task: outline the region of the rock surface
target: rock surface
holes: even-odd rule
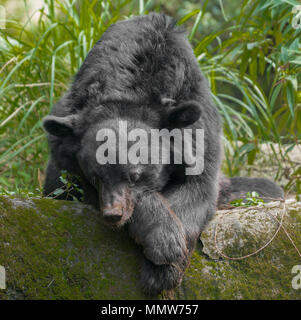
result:
[[[128,236],[125,230],[110,230],[105,226],[99,213],[88,206],[76,202],[58,201],[50,199],[28,199],[0,196],[0,265],[4,266],[6,271],[6,289],[0,289],[0,299],[146,299],[139,288],[139,267],[142,256],[141,250]],[[181,286],[172,292],[164,292],[156,298],[189,299],[301,299],[301,289],[293,289],[292,280],[298,274],[292,274],[292,268],[296,265],[301,265],[301,258],[282,228],[274,237],[279,225],[275,217],[280,221],[283,213],[283,225],[297,247],[301,252],[301,204],[290,199],[286,204],[286,209],[278,202],[267,204],[262,207],[243,208],[219,211],[203,233],[200,241],[193,255],[190,266],[187,270]],[[268,246],[256,254],[241,260],[230,260],[224,257],[235,258],[250,254],[265,245],[273,236],[274,238]]]

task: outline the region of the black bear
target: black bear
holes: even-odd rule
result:
[[[106,220],[112,225],[119,226],[126,224],[130,234],[144,249],[144,258],[141,275],[142,285],[145,292],[151,294],[174,288],[180,283],[197,240],[206,224],[212,217],[216,209],[219,189],[226,185],[225,191],[220,198],[220,203],[230,198],[232,181],[224,179],[219,184],[222,153],[221,142],[222,124],[216,107],[211,100],[208,84],[201,72],[197,61],[183,29],[177,26],[172,19],[162,14],[152,13],[136,17],[111,25],[89,53],[77,74],[71,87],[65,95],[54,107],[50,115],[44,118],[43,125],[48,134],[51,156],[48,165],[43,194],[48,195],[62,185],[59,178],[61,170],[66,170],[73,175],[84,191],[84,201],[101,209]],[[102,143],[97,138],[98,132],[104,128],[116,133],[120,132],[119,121],[126,121],[128,129],[143,129],[149,138],[152,129],[203,130],[203,171],[196,175],[187,175],[185,171],[189,165],[185,162],[167,164],[99,163],[96,156],[97,150]],[[121,148],[117,140],[117,157],[121,157],[126,150]],[[196,148],[195,136],[192,145]],[[170,153],[174,152],[171,146]]]

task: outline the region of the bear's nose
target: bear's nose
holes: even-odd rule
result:
[[[107,222],[111,223],[115,223],[121,220],[123,214],[121,209],[117,208],[117,211],[114,207],[113,209],[109,208],[111,209],[104,209],[103,211],[103,215]]]

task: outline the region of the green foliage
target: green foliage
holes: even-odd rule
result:
[[[225,170],[228,175],[246,174],[242,168],[253,174],[254,165],[262,158],[261,143],[267,143],[272,155],[267,161],[267,165],[274,169],[273,178],[279,181],[285,181],[286,189],[301,193],[301,163],[292,161],[288,153],[301,141],[301,97],[300,82],[301,58],[300,29],[295,30],[292,25],[293,17],[292,8],[300,2],[293,0],[198,1],[172,1],[94,0],[85,1],[67,0],[44,0],[43,5],[35,14],[29,14],[28,1],[24,1],[23,17],[15,20],[13,15],[6,23],[6,29],[0,29],[0,166],[0,190],[13,191],[23,189],[36,193],[40,190],[47,157],[47,143],[41,127],[41,120],[51,109],[53,105],[66,90],[86,55],[107,28],[118,20],[150,11],[159,11],[175,16],[188,30],[190,39],[201,68],[209,81],[214,99],[224,120]]]
[[[244,199],[236,199],[230,202],[230,204],[236,207],[243,206],[255,206],[264,203],[264,200],[260,198],[258,193],[253,191],[254,192],[250,192],[246,193],[246,198]]]
[[[233,17],[230,25],[227,21],[224,27],[205,37],[200,41],[195,41],[195,53],[199,60],[202,69],[208,77],[213,93],[213,97],[221,112],[225,125],[225,147],[227,170],[230,175],[237,175],[244,164],[253,165],[260,152],[260,144],[264,142],[278,144],[279,148],[278,152],[271,147],[277,169],[274,178],[280,180],[285,174],[285,169],[289,167],[290,172],[298,178],[294,181],[290,180],[287,187],[297,186],[296,181],[300,181],[300,163],[293,163],[287,154],[295,145],[300,144],[301,134],[300,84],[301,56],[300,30],[295,30],[292,26],[292,8],[296,1],[244,1],[240,13]]]
[[[83,191],[78,184],[74,182],[74,177],[70,175],[67,171],[63,170],[61,172],[60,180],[63,184],[63,186],[54,190],[52,194],[51,193],[51,197],[55,198],[59,196],[64,194],[66,199],[70,196],[72,197],[74,201],[82,200],[83,195]],[[73,195],[76,194],[80,195],[79,198]]]

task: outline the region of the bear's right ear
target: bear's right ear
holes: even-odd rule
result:
[[[68,136],[73,134],[76,123],[78,116],[76,115],[70,115],[63,117],[59,117],[51,115],[47,115],[43,120],[42,124],[45,131],[55,136],[62,137]]]

